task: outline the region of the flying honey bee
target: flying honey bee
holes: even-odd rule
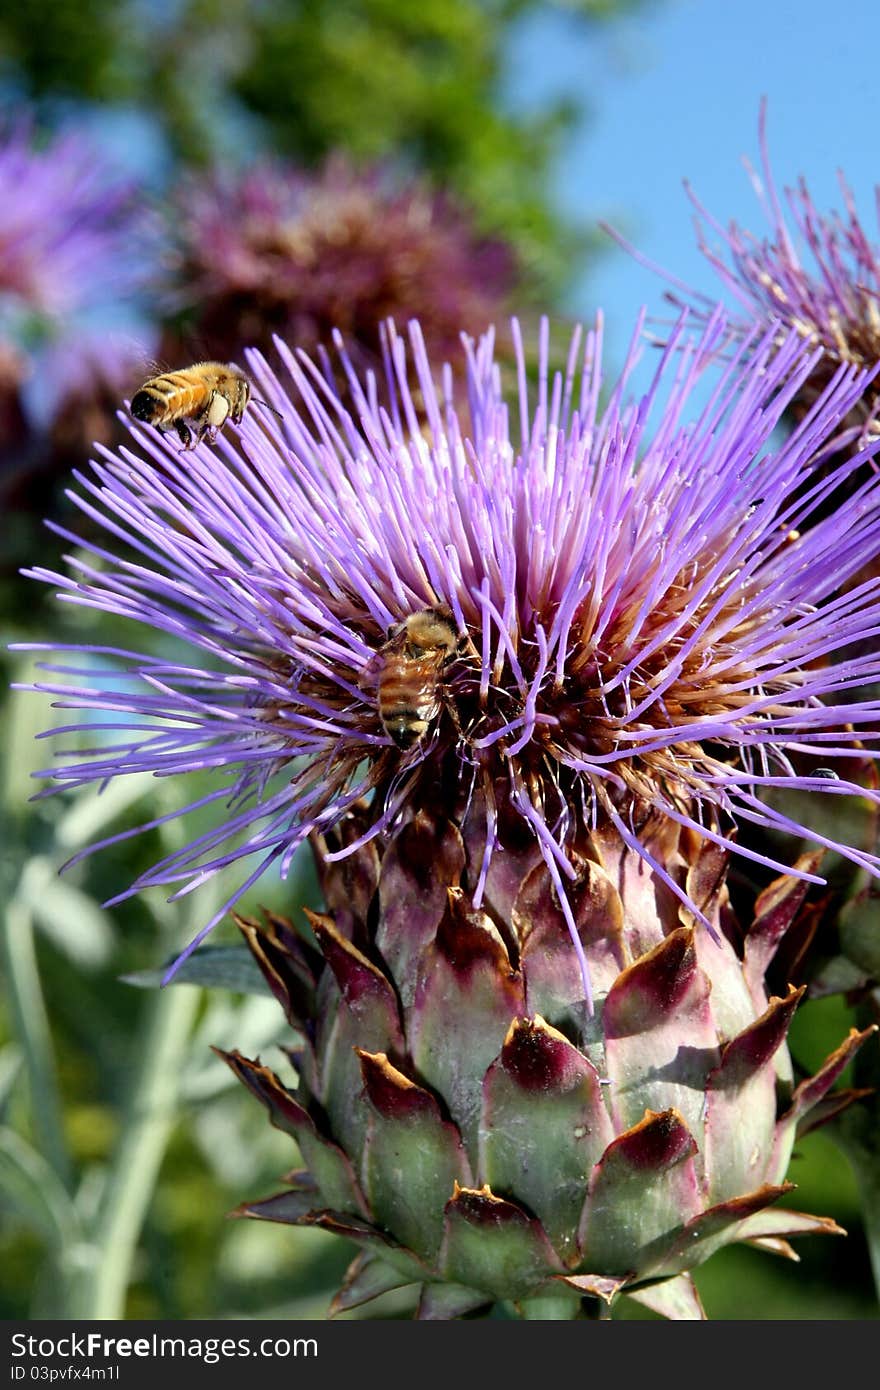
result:
[[[194,364],[186,368],[161,374],[148,379],[132,397],[130,410],[134,419],[154,426],[163,432],[173,426],[185,449],[192,448],[203,440],[213,443],[220,428],[230,419],[236,424],[240,423],[250,398],[250,383],[241,371],[231,364],[209,361]]]
[[[440,713],[441,705],[440,682],[443,668],[459,649],[460,641],[451,612],[444,608],[426,608],[411,614],[392,630],[388,640],[378,653],[380,661],[377,685],[377,699],[379,715],[385,733],[402,749],[408,749],[421,740]]]

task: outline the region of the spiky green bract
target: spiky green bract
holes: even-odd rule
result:
[[[368,843],[340,862],[338,849],[361,838],[369,818],[358,809],[315,845],[323,888],[334,915],[309,915],[310,930],[277,918],[239,921],[256,960],[303,1042],[289,1080],[233,1051],[225,1060],[297,1143],[306,1168],[278,1195],[245,1204],[243,1215],[337,1231],[363,1247],[333,1305],[339,1312],[406,1285],[421,1318],[450,1318],[506,1300],[528,1316],[540,1316],[546,1300],[568,1300],[571,1315],[626,1293],[670,1317],[702,1316],[690,1272],[728,1242],[747,1241],[787,1255],[789,1235],[838,1231],[833,1222],[774,1206],[790,1189],[785,1176],[795,1132],[845,1106],[849,1093],[822,1100],[865,1035],[853,1032],[814,1077],[795,1086],[784,1039],[802,990],[767,998],[762,975],[805,895],[802,880],[783,877],[763,894],[741,950],[724,883],[724,853],[648,811],[640,832],[665,870],[702,908],[718,938],[699,928],[680,900],[613,832],[582,838],[571,851],[576,871],[569,898],[595,987],[596,1011],[587,1018],[577,964],[548,869],[533,845],[494,857],[480,908],[468,890],[484,852],[437,809],[421,808],[384,848]]]

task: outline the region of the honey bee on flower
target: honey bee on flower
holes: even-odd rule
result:
[[[154,376],[145,381],[132,398],[130,409],[133,418],[163,431],[174,427],[185,450],[203,441],[213,443],[219,430],[228,420],[236,425],[240,424],[250,397],[250,384],[246,376],[234,365],[208,361]]]

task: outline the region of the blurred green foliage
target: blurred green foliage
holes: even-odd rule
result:
[[[185,985],[162,991],[137,988],[127,977],[152,969],[179,951],[207,909],[204,896],[192,916],[185,906],[169,906],[159,892],[104,913],[97,905],[171,845],[161,829],[104,851],[59,877],[59,866],[81,845],[156,814],[177,800],[173,786],[157,791],[152,779],[99,796],[26,804],[37,732],[48,723],[46,702],[18,693],[3,704],[9,735],[4,766],[0,871],[6,907],[2,957],[6,987],[0,995],[0,1317],[11,1318],[77,1317],[103,1299],[105,1317],[175,1318],[289,1315],[293,1300],[306,1299],[309,1316],[320,1317],[353,1251],[328,1237],[291,1241],[226,1218],[243,1199],[270,1192],[297,1158],[289,1140],[270,1128],[211,1047],[241,1047],[283,1070],[284,1020],[273,999]],[[307,858],[287,888],[266,881],[258,899],[279,909],[295,902],[321,906]],[[101,1291],[102,1269],[114,1266],[132,1238],[135,1249],[116,1289]],[[15,680],[34,677],[26,658],[6,670]],[[235,942],[239,936],[230,922],[217,930],[217,941]],[[83,635],[82,623],[75,621],[67,636]],[[7,625],[5,640],[23,632]]]

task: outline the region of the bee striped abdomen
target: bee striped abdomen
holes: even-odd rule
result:
[[[185,373],[173,372],[152,379],[136,392],[131,402],[131,413],[134,418],[145,423],[160,425],[179,417],[193,415],[205,400],[207,393],[205,384]]]
[[[378,684],[378,704],[381,721],[385,731],[399,747],[407,749],[422,738],[440,711],[438,680],[444,654],[433,652],[428,656],[415,659],[396,654],[386,660]]]

